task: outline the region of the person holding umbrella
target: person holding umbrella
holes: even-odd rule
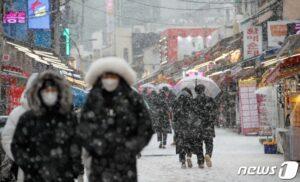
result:
[[[179,154],[179,159],[181,163],[181,166],[183,169],[186,168],[186,162],[190,169],[193,167],[191,159],[193,153],[197,155],[198,168],[203,168],[204,159],[203,156],[203,149],[202,130],[201,121],[197,117],[194,109],[192,93],[190,89],[184,88],[179,94],[174,105],[174,116],[173,125],[176,136],[175,140],[176,142],[176,153]]]
[[[196,111],[197,115],[202,122],[203,132],[203,140],[205,144],[206,153],[204,158],[205,158],[206,165],[209,167],[212,167],[212,163],[211,159],[213,151],[213,139],[215,135],[214,123],[217,117],[217,107],[215,102],[214,99],[205,95],[205,86],[204,86],[200,84],[195,87],[195,91],[197,95],[195,99],[195,103]]]

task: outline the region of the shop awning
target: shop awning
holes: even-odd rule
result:
[[[87,85],[84,81],[80,80],[67,76],[66,75],[66,79],[70,82],[83,88],[86,88],[87,86]]]
[[[260,95],[266,95],[270,94],[271,90],[272,92],[272,87],[266,86],[267,87],[262,87],[256,90],[255,93],[255,94]]]
[[[276,82],[277,81],[281,79],[288,78],[296,75],[300,73],[300,53],[299,55],[295,55],[287,58],[282,61],[272,70],[271,70],[269,74],[266,75],[266,78],[264,82],[267,84]]]
[[[70,68],[65,64],[56,56],[53,53],[44,51],[37,50],[33,50],[18,44],[16,44],[12,42],[7,41],[6,43],[9,44],[19,51],[24,53],[27,56],[35,60],[36,61],[46,65],[52,66],[57,69],[60,70],[68,71],[69,72],[73,72],[74,70]]]

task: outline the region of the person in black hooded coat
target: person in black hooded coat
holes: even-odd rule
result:
[[[168,134],[172,132],[171,130],[170,117],[170,110],[166,97],[167,97],[165,91],[161,89],[158,95],[158,104],[157,102],[158,110],[158,120],[157,135],[157,139],[159,143],[160,141],[159,148],[165,149],[167,144],[167,140]]]
[[[218,112],[217,105],[213,98],[209,97],[205,95],[205,86],[201,85],[197,85],[195,88],[195,92],[197,93],[197,96],[195,100],[196,111],[198,116],[202,122],[203,130],[203,140],[205,144],[206,153],[205,156],[205,161],[208,167],[212,167],[212,163],[211,159],[213,151],[213,139],[215,136],[215,130],[214,126],[218,115]]]
[[[159,130],[159,100],[157,92],[153,90],[150,94],[148,98],[149,110],[151,118],[153,131],[157,133]]]
[[[89,94],[81,115],[81,122],[77,130],[83,146],[92,158],[91,163],[91,172],[89,178],[89,182],[132,182],[137,181],[136,157],[149,142],[153,134],[151,126],[151,120],[143,99],[137,92],[133,91],[129,85],[135,83],[135,73],[123,59],[112,57],[101,59],[93,63],[86,75],[86,81],[92,88]]]
[[[191,158],[193,153],[197,155],[197,163],[201,169],[204,162],[202,147],[203,143],[202,136],[202,123],[197,117],[194,109],[192,93],[187,87],[179,93],[174,105],[174,114],[173,125],[176,137],[175,139],[176,143],[176,153],[179,154],[179,159],[182,164],[182,168],[186,168],[186,162],[188,163],[188,167],[192,168],[192,163]],[[185,159],[187,154],[187,160]]]
[[[82,169],[81,160],[81,149],[76,140],[76,132],[77,120],[71,109],[72,101],[72,97],[68,83],[59,75],[48,70],[47,72],[41,73],[34,82],[32,86],[27,92],[28,96],[27,96],[30,109],[21,116],[14,135],[11,146],[13,156],[17,165],[24,171],[25,178],[24,182],[73,182],[75,178],[77,178]]]

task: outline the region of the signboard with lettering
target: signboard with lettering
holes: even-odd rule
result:
[[[50,9],[49,0],[28,0],[28,27],[31,29],[50,29],[50,13],[51,15]]]
[[[44,22],[43,19],[38,19],[44,17],[48,20],[46,15],[50,16],[50,12],[48,12],[47,8],[50,7],[49,0],[20,0],[6,1],[2,0],[3,2],[3,12],[4,12],[2,20],[3,20],[3,32],[5,36],[11,39],[32,44],[33,46],[47,48],[51,48],[52,44],[51,29],[44,29],[41,27],[51,27],[46,23],[49,21]],[[28,11],[30,9],[35,11],[35,15],[32,15],[32,12]],[[32,26],[40,27],[36,29],[32,29]],[[42,10],[46,7],[46,12]],[[38,14],[39,18],[36,17]],[[2,54],[0,56],[2,59]]]
[[[10,11],[6,12],[3,16],[3,23],[5,24],[9,23],[7,24],[14,24],[18,23],[22,24],[26,23],[26,12],[24,11]]]
[[[289,31],[288,25],[294,22],[292,21],[269,21],[268,24],[268,47],[275,48],[280,48],[285,39],[288,34],[288,29]]]
[[[244,51],[244,59],[247,59],[258,56],[261,54],[262,54],[262,27],[253,26],[249,26],[243,33]]]
[[[3,54],[3,61],[7,61],[6,62],[10,60],[10,55],[8,54]]]

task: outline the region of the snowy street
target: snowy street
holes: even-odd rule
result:
[[[0,182],[210,182],[300,182],[300,0],[0,0]]]
[[[244,166],[277,166],[278,170],[283,161],[283,155],[266,155],[263,151],[263,145],[259,144],[258,137],[248,137],[236,134],[231,131],[222,129],[216,129],[215,148],[213,158],[213,167],[209,169],[206,167],[203,171],[197,167],[195,155],[193,159],[193,169],[181,169],[178,157],[175,153],[175,147],[171,146],[170,145],[172,138],[170,134],[167,149],[158,149],[158,144],[156,141],[156,135],[154,135],[150,144],[144,149],[142,158],[138,160],[138,176],[140,182],[195,182],[222,181],[226,182],[241,181],[247,181],[251,182],[256,181],[272,182],[277,181],[283,181],[278,178],[278,173],[274,176],[241,176],[237,175],[239,167]],[[300,177],[299,170],[297,178],[292,181],[299,181]]]

